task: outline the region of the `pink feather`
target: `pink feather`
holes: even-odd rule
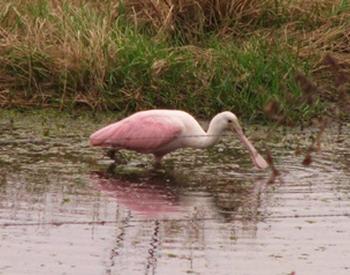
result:
[[[164,115],[141,112],[135,114],[120,121],[109,125],[97,131],[90,136],[90,143],[94,146],[110,146],[134,150],[142,153],[153,152],[172,141],[180,134],[182,129],[180,123],[171,119],[170,117]]]

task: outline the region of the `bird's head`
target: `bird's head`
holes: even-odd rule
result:
[[[218,114],[219,119],[219,123],[223,129],[230,130],[241,130],[241,127],[238,120],[237,116],[231,112],[227,111]]]
[[[217,114],[214,118],[212,124],[216,126],[218,132],[223,132],[226,130],[232,130],[236,132],[242,132],[242,129],[239,123],[237,116],[231,112],[227,111]]]

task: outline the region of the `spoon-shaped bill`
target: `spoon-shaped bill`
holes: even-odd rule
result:
[[[252,161],[255,166],[260,169],[265,169],[269,166],[267,162],[265,160],[258,152],[252,144],[248,139],[243,133],[243,132],[240,128],[236,127],[238,128],[234,128],[234,130],[237,134],[239,138],[242,143],[247,149],[248,150]]]

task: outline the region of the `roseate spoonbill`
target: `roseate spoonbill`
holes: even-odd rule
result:
[[[227,129],[235,132],[242,143],[248,150],[253,163],[257,168],[264,169],[268,167],[267,163],[261,155],[257,151],[244,134],[236,116],[232,113],[228,111],[222,112],[216,115],[211,121],[207,132],[205,132],[197,121],[189,114],[183,111],[177,110],[147,110],[138,112],[115,123],[109,125],[97,131],[90,136],[90,144],[94,146],[111,147],[115,149],[127,149],[136,151],[140,153],[152,153],[155,157],[156,164],[159,165],[161,160],[164,155],[177,149],[186,147],[199,148],[206,148],[218,142],[220,138]]]

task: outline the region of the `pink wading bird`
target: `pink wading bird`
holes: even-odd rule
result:
[[[253,163],[257,168],[264,169],[268,167],[267,163],[261,155],[257,151],[244,134],[236,116],[232,113],[227,111],[217,114],[211,121],[207,132],[205,132],[197,121],[189,114],[183,111],[175,110],[150,110],[138,112],[115,123],[109,125],[97,131],[90,136],[90,142],[92,146],[112,147],[116,150],[121,149],[127,149],[136,151],[140,153],[152,153],[155,157],[155,164],[159,165],[163,156],[179,148],[189,147],[196,148],[206,148],[218,142],[225,130],[230,129],[235,132],[242,143],[248,150]]]

